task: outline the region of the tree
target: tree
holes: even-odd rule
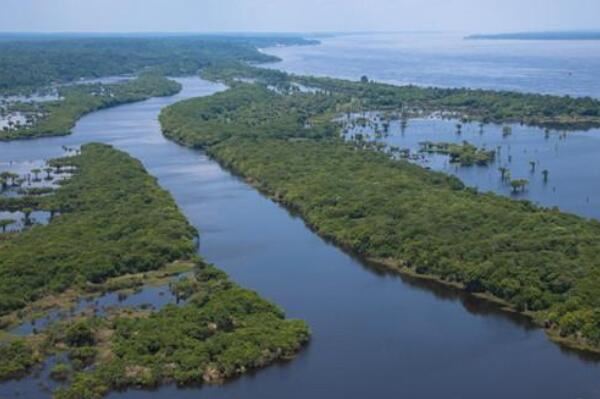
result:
[[[525,188],[528,183],[529,182],[525,179],[516,179],[511,181],[511,185],[513,193],[516,193],[520,191],[524,191]]]
[[[22,211],[24,215],[24,220],[23,218],[24,225],[28,226],[29,225],[31,224],[31,220],[30,218],[33,211],[33,209],[29,208],[23,208]]]
[[[506,137],[512,134],[512,127],[510,126],[504,126],[502,129],[502,136],[505,137]]]
[[[41,173],[41,169],[36,168],[31,170],[31,174],[32,172],[34,176],[34,181],[39,181],[39,174]]]
[[[47,174],[46,179],[46,180],[50,180],[52,179],[51,174],[52,171],[53,173],[53,168],[49,167],[44,168],[44,170]]]
[[[508,168],[504,167],[499,167],[498,169],[501,175],[501,180],[504,181],[506,180],[506,176],[508,171],[509,171]]]
[[[0,228],[2,228],[2,232],[5,233],[7,227],[15,223],[16,223],[16,221],[11,219],[0,219]]]
[[[534,173],[535,171],[536,166],[536,162],[535,161],[531,161],[529,162],[530,166],[531,173]]]
[[[545,168],[542,172],[543,177],[544,181],[544,183],[547,183],[548,179],[549,171],[546,169]]]
[[[18,174],[7,171],[0,173],[0,179],[3,183],[2,185],[5,189],[8,185],[9,180],[13,186],[15,185],[15,181],[19,176]]]
[[[369,80],[367,76],[365,75],[363,75],[360,80],[361,80],[361,83],[369,83]]]

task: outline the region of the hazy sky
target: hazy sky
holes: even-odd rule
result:
[[[0,0],[0,31],[91,32],[170,32],[261,31],[274,32],[410,30],[454,30],[472,32],[487,32],[541,30],[600,29],[600,0]]]

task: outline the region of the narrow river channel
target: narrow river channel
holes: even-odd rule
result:
[[[306,319],[313,331],[313,341],[294,361],[268,368],[225,385],[182,390],[169,386],[150,392],[132,390],[110,395],[112,399],[165,398],[278,398],[383,398],[387,397],[422,398],[600,398],[600,362],[563,350],[524,320],[498,311],[491,306],[450,290],[412,281],[371,268],[321,239],[306,227],[301,220],[261,195],[202,154],[179,146],[163,138],[157,119],[161,108],[185,98],[210,94],[224,87],[193,78],[179,79],[184,86],[182,93],[169,98],[159,98],[93,113],[80,120],[72,136],[0,144],[0,162],[21,162],[52,158],[62,154],[61,145],[72,146],[93,141],[109,143],[139,158],[165,189],[170,191],[188,218],[201,232],[200,253],[245,287],[253,289],[283,307],[290,317]],[[39,388],[36,378],[31,378],[0,385],[0,398],[42,398],[51,396]]]

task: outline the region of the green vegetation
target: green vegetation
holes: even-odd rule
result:
[[[175,382],[181,385],[220,382],[250,370],[292,357],[308,341],[310,333],[306,323],[296,320],[286,320],[283,311],[253,292],[241,288],[227,278],[226,274],[197,258],[194,240],[197,234],[181,214],[169,194],[158,187],[155,179],[148,175],[140,163],[124,153],[102,144],[89,144],[82,147],[81,154],[49,161],[50,166],[62,170],[75,166],[75,175],[49,196],[4,199],[0,208],[7,204],[14,208],[56,209],[59,213],[48,226],[35,226],[0,241],[0,314],[5,314],[52,294],[76,287],[74,296],[105,289],[127,289],[159,281],[170,286],[179,299],[186,301],[182,306],[169,305],[156,312],[126,308],[109,310],[101,317],[86,313],[56,323],[36,334],[17,341],[0,341],[0,380],[22,376],[48,355],[65,352],[67,361],[54,365],[50,374],[53,379],[67,381],[67,385],[54,394],[59,399],[100,398],[112,390],[134,387],[152,388],[164,382]],[[190,275],[173,279],[169,277],[191,271]]]
[[[52,165],[73,166],[77,168],[74,176],[51,195],[0,200],[0,209],[14,210],[39,209],[61,213],[48,226],[36,226],[0,242],[0,315],[16,310],[37,299],[49,294],[63,291],[71,287],[101,282],[110,277],[157,269],[172,261],[192,256],[195,252],[193,241],[196,233],[181,214],[169,194],[158,187],[154,179],[146,173],[141,163],[106,145],[93,144],[82,147],[82,154],[53,161]]]
[[[23,340],[18,340],[10,343],[0,344],[0,381],[12,378],[17,378],[22,376],[39,360],[36,356],[32,347]]]
[[[159,75],[146,73],[133,80],[124,83],[114,84],[96,84],[68,86],[61,88],[59,92],[63,99],[57,101],[27,104],[27,110],[29,114],[42,116],[33,118],[30,124],[12,129],[6,129],[0,133],[0,140],[5,140],[40,137],[45,136],[67,135],[80,117],[88,113],[101,109],[132,102],[140,101],[152,97],[173,95],[181,90],[179,83],[165,78]],[[23,108],[23,104],[18,103],[12,107]],[[35,174],[37,179],[42,170],[37,170]]]
[[[458,113],[465,120],[475,119],[487,123],[521,123],[565,130],[600,127],[600,101],[590,98],[577,98],[503,91],[464,89],[427,88],[415,86],[398,86],[362,80],[357,82],[331,78],[289,75],[285,73],[231,63],[226,65],[217,65],[201,72],[206,79],[230,81],[235,77],[251,78],[281,88],[288,89],[295,83],[334,95],[345,97],[350,111],[357,112],[362,110],[395,111],[409,114],[413,111],[424,111],[428,112],[441,111]]]
[[[175,76],[194,74],[201,68],[219,62],[243,61],[252,63],[275,61],[276,58],[257,51],[256,47],[265,47],[277,44],[307,44],[315,42],[289,36],[279,37],[263,36],[253,37],[247,36],[231,37],[214,35],[179,37],[70,37],[46,35],[29,37],[25,36],[14,36],[9,40],[0,40],[0,93],[20,93],[37,90],[53,83],[62,83],[75,81],[81,78],[93,78],[126,74],[136,74],[142,71],[152,70],[164,74]]]
[[[281,310],[262,299],[255,293],[241,288],[229,281],[224,273],[200,262],[196,274],[185,282],[191,288],[188,292],[186,305],[179,307],[171,305],[151,315],[120,315],[105,320],[91,319],[77,322],[65,330],[58,325],[47,338],[55,345],[67,344],[72,358],[80,359],[79,354],[84,352],[84,361],[75,362],[77,370],[70,385],[56,394],[59,399],[99,398],[111,390],[132,387],[153,388],[165,381],[174,381],[179,385],[218,383],[251,369],[262,367],[275,361],[293,356],[309,338],[309,332],[304,322],[293,320],[286,321]],[[81,369],[87,364],[94,364],[94,369]]]
[[[318,233],[363,257],[402,271],[462,287],[470,292],[500,301],[509,307],[532,316],[552,334],[560,336],[571,345],[600,351],[600,277],[597,253],[600,249],[600,223],[550,209],[544,209],[524,201],[517,201],[491,194],[483,194],[467,188],[456,178],[424,169],[362,144],[343,141],[332,118],[340,112],[349,112],[355,105],[379,107],[389,93],[407,93],[418,89],[398,88],[382,85],[307,78],[302,81],[328,89],[326,93],[303,93],[269,90],[259,84],[234,83],[230,90],[209,97],[184,101],[164,110],[160,118],[166,136],[190,146],[201,148],[224,165],[244,176],[260,190],[298,212]],[[439,93],[473,93],[468,91],[444,91]],[[277,87],[286,87],[283,79]],[[505,94],[490,94],[491,98]]]
[[[475,164],[485,166],[494,161],[495,157],[495,151],[481,149],[465,141],[460,144],[442,142],[444,143],[438,143],[426,142],[420,143],[422,152],[443,154],[450,156],[450,163],[458,163],[463,166],[471,166]]]

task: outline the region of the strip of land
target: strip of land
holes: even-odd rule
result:
[[[560,96],[515,92],[460,88],[451,89],[410,85],[400,86],[371,81],[366,75],[359,81],[353,81],[331,78],[292,75],[279,71],[257,68],[237,63],[222,64],[216,65],[202,70],[202,76],[210,80],[218,80],[230,84],[241,78],[262,83],[279,89],[283,92],[298,91],[298,85],[335,97],[343,97],[344,111],[372,110],[402,112],[408,117],[441,111],[455,113],[457,117],[466,121],[475,120],[485,123],[518,123],[562,130],[579,130],[600,127],[600,101],[589,97],[576,98],[568,96]]]
[[[196,231],[186,220],[169,194],[160,188],[154,178],[147,174],[141,163],[124,153],[102,144],[89,144],[82,147],[81,153],[49,162],[57,170],[70,170],[75,174],[50,195],[14,198],[0,202],[0,209],[25,210],[30,209],[52,211],[55,215],[48,225],[32,225],[20,232],[0,233],[0,314],[12,321],[31,304],[50,298],[66,300],[95,291],[129,288],[172,276],[171,271],[194,271],[174,280],[168,279],[169,289],[182,301],[180,306],[168,305],[155,312],[148,309],[117,308],[102,314],[84,312],[50,326],[40,333],[16,340],[5,335],[0,343],[0,379],[17,378],[25,374],[51,354],[66,354],[65,358],[52,369],[51,377],[68,382],[54,396],[61,399],[102,397],[112,390],[134,387],[152,388],[164,383],[175,382],[182,385],[220,382],[250,370],[293,356],[309,338],[309,329],[303,321],[286,320],[282,311],[253,292],[244,289],[231,282],[224,273],[206,263],[196,255]]]
[[[187,146],[202,149],[225,166],[245,177],[258,189],[297,212],[320,234],[364,258],[403,272],[437,280],[498,302],[511,309],[531,316],[553,337],[571,346],[600,352],[599,260],[600,223],[551,209],[544,209],[525,201],[515,201],[493,194],[482,194],[466,187],[456,178],[424,169],[403,160],[396,160],[367,143],[347,142],[339,137],[339,127],[333,120],[341,113],[360,111],[378,111],[380,106],[399,109],[406,104],[401,98],[409,93],[423,93],[420,89],[398,88],[370,83],[347,82],[330,79],[289,77],[282,73],[241,68],[241,77],[256,79],[254,84],[236,82],[235,67],[222,76],[214,68],[205,75],[226,80],[233,88],[209,97],[185,101],[164,109],[160,118],[166,136]],[[449,94],[442,102],[458,96],[467,102],[472,91],[431,91]],[[298,81],[320,88],[313,92],[302,92],[291,87]],[[532,115],[509,106],[512,117]],[[489,101],[500,97],[512,98],[511,94],[489,93]],[[571,99],[550,98],[557,103],[575,101]],[[478,106],[483,116],[486,112],[484,102]],[[561,110],[550,116],[561,120]],[[517,95],[517,99],[527,102],[528,96]],[[528,111],[541,104],[534,101]]]
[[[87,114],[102,109],[133,102],[141,101],[152,97],[169,96],[178,93],[181,89],[181,85],[160,75],[147,73],[125,83],[109,84],[85,84],[61,87],[58,92],[62,99],[50,102],[30,103],[16,103],[9,106],[9,112],[19,112],[31,118],[31,122],[23,126],[17,126],[0,131],[0,141],[5,141],[17,139],[28,139],[40,137],[69,135],[78,119]]]

